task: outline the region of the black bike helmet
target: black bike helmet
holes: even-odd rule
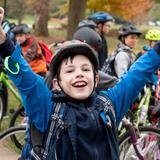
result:
[[[82,54],[89,58],[89,59],[93,65],[96,72],[97,71],[98,73],[98,61],[95,51],[86,43],[76,40],[71,40],[73,41],[68,41],[64,42],[61,46],[57,51],[50,64],[50,71],[52,79],[57,76],[58,71],[58,67],[59,69],[61,63],[63,60],[64,59],[71,55],[80,54]]]
[[[84,27],[88,27],[92,29],[96,29],[97,26],[95,22],[91,20],[85,19],[83,20],[81,20],[78,24],[78,29]]]
[[[130,34],[135,34],[139,36],[143,33],[139,31],[135,26],[131,25],[125,25],[121,27],[120,27],[118,31],[118,39],[122,41],[122,37],[126,36]]]
[[[83,27],[79,29],[74,33],[73,38],[74,39],[79,40],[88,44],[93,47],[93,48],[97,50],[101,47],[102,43],[102,40],[100,36],[97,32],[92,29],[88,27]]]
[[[14,27],[12,31],[14,34],[23,33],[25,34],[30,33],[30,29],[27,24],[19,24],[21,25],[17,25],[15,28]]]
[[[105,12],[98,12],[88,17],[89,20],[93,20],[96,24],[108,22],[106,21],[114,21],[114,18],[109,14]]]

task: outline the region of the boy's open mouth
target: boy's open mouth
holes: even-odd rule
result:
[[[85,87],[87,84],[87,82],[83,81],[79,81],[72,84],[74,85],[71,86],[76,87]]]

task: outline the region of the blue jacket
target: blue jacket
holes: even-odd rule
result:
[[[42,132],[46,132],[52,110],[53,102],[51,100],[52,94],[45,84],[43,79],[39,75],[34,74],[27,63],[21,55],[21,51],[19,47],[16,47],[16,50],[10,43],[10,51],[14,51],[8,61],[9,68],[12,70],[16,70],[13,64],[18,63],[20,67],[18,74],[13,74],[8,71],[8,74],[19,90],[20,94],[21,94],[26,112],[29,117],[30,121],[35,124],[36,128]],[[103,94],[103,96],[107,96],[113,103],[116,115],[116,123],[118,124],[121,120],[139,93],[143,88],[147,80],[149,80],[153,73],[159,68],[160,64],[160,57],[153,48],[148,53],[141,57],[132,65],[130,69],[127,73],[123,75],[119,82],[116,86],[110,89],[102,91],[100,94]],[[74,104],[69,104],[74,108],[75,115],[77,115],[76,119],[79,118],[78,129],[90,130],[90,125],[92,125],[89,120],[92,116],[88,112],[84,113],[86,109],[84,104],[79,104],[79,107],[74,106]],[[79,142],[85,142],[80,140],[87,136],[85,132],[80,132],[78,140],[78,145],[82,146],[86,144],[79,144]],[[97,131],[99,126],[94,125],[93,132],[91,131],[88,137],[94,135]],[[95,145],[95,149],[94,149],[92,154],[96,152],[100,147]],[[97,115],[95,115],[97,120],[98,120],[97,124],[101,123]],[[100,126],[99,130],[103,131],[103,126]],[[87,104],[92,106],[94,99],[91,104]],[[96,98],[97,94],[92,99]],[[105,149],[110,151],[110,148]],[[92,136],[95,138],[96,142],[96,136]],[[110,160],[112,158],[106,157]],[[2,51],[0,45],[0,51]],[[86,125],[89,128],[85,128]],[[104,146],[108,146],[105,143]],[[87,159],[92,159],[91,157]],[[85,153],[85,150],[82,152]],[[82,110],[83,111],[77,111]],[[86,155],[87,158],[87,152]]]

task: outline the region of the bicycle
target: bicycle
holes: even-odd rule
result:
[[[8,99],[5,99],[5,102],[3,98],[7,95],[8,95],[8,93],[7,89],[11,90],[10,91],[14,96],[19,103],[18,109],[15,111],[11,117],[11,118],[10,122],[9,127],[21,125],[21,121],[22,123],[25,117],[24,109],[22,105],[22,101],[20,96],[16,89],[14,87],[9,78],[5,72],[3,65],[4,64],[0,64],[0,86],[5,86],[5,90],[2,90],[7,92],[0,92],[0,115],[1,121],[2,121],[4,113],[4,109],[5,111],[7,107],[8,108],[6,100]],[[11,138],[13,142],[14,144],[15,142],[16,147],[21,149],[22,148],[21,141],[20,143],[18,138],[14,135],[12,135]]]
[[[21,98],[19,94],[13,86],[13,84],[11,83],[9,78],[5,72],[3,65],[4,64],[0,64],[0,87],[1,85],[0,92],[0,118],[2,121],[4,113],[7,112],[8,104],[7,105],[8,97],[7,99],[8,95],[8,88],[10,91],[14,96],[19,103],[21,105],[18,107],[22,106],[22,102]]]
[[[152,100],[153,94],[154,92],[152,88],[153,84],[151,83],[147,83],[144,88],[144,92],[143,96],[142,96],[138,106],[135,113],[133,123],[137,125],[136,126],[142,125],[144,126],[148,124],[147,114],[149,107],[151,104],[152,102],[153,104]]]
[[[120,160],[159,160],[160,158],[160,129],[158,128],[153,127],[149,126],[143,126],[135,127],[129,120],[125,119],[122,119],[124,127],[125,125],[126,131],[126,132],[119,137],[119,142],[120,156]]]
[[[19,127],[15,126],[17,127],[11,127],[5,130],[1,133],[0,134],[0,145],[2,145],[4,147],[10,148],[18,153],[20,153],[21,150],[25,142],[25,136],[26,126],[17,126]],[[13,143],[12,138],[13,136],[17,138],[15,139],[17,139],[19,143],[18,145],[22,145],[21,146],[17,148],[17,144],[15,143]]]
[[[134,115],[133,118],[128,118],[127,120],[126,116],[122,121],[119,128],[119,139],[120,159],[123,160],[158,160],[159,157],[160,159],[160,129],[155,127],[151,126],[147,118],[147,112],[149,107],[152,102],[152,94],[153,96],[152,89],[152,85],[148,83],[144,89],[144,93],[141,99]],[[132,116],[133,112],[131,112]]]

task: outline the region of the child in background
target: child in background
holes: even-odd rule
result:
[[[146,39],[148,44],[143,47],[142,51],[138,53],[136,59],[138,59],[141,55],[145,54],[148,50],[152,48],[159,39],[160,41],[160,30],[156,29],[150,29],[152,30],[148,30],[148,31],[145,35],[145,39]]]
[[[19,24],[21,25],[17,25],[12,31],[15,35],[16,41],[21,45],[22,49],[22,54],[26,60],[29,64],[33,71],[37,74],[43,77],[45,77],[47,72],[47,67],[45,58],[39,45],[37,39],[36,41],[35,37],[31,36],[30,32],[30,28],[25,24]]]
[[[138,43],[139,37],[140,37],[142,33],[139,30],[139,29],[132,25],[124,25],[120,27],[118,31],[118,39],[120,40],[120,44],[119,42],[116,49],[113,53],[110,58],[106,60],[101,70],[106,73],[111,74],[109,75],[115,76],[119,78],[129,69],[134,60],[133,57],[134,52],[133,49],[135,49]],[[109,62],[111,58],[112,59],[112,63],[111,64],[109,69],[108,67],[108,60]]]

